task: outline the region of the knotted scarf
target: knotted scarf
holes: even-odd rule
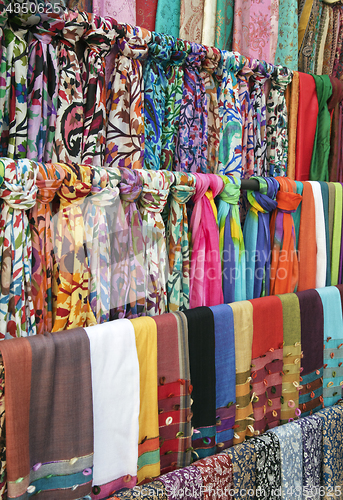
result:
[[[124,309],[119,308],[119,313],[122,312],[123,316],[133,318],[145,313],[145,285],[144,252],[144,243],[142,237],[142,219],[136,203],[140,196],[143,188],[143,180],[139,173],[131,169],[120,168],[121,179],[119,185],[121,202],[123,210],[120,214],[124,213],[123,228],[123,237],[126,237],[126,243],[122,242],[125,247],[125,253],[126,259],[121,256],[123,265],[120,276],[116,276],[117,281],[121,287],[126,283],[125,298]],[[127,232],[124,231],[125,226],[128,228]],[[117,225],[121,221],[117,219]]]
[[[190,264],[189,257],[188,222],[186,204],[195,192],[196,178],[194,174],[178,172],[174,172],[175,180],[170,189],[170,199],[169,210],[166,234],[167,236],[167,249],[169,257],[169,276],[167,285],[168,301],[168,306],[170,311],[185,310],[189,309]]]
[[[244,243],[239,214],[239,209],[238,205],[240,194],[240,179],[233,176],[226,176],[220,175],[224,183],[224,188],[219,195],[218,212],[219,234],[219,250],[222,264],[223,282],[223,289],[224,303],[228,303],[246,299],[246,263]]]
[[[143,239],[145,247],[145,268],[146,288],[147,314],[151,316],[164,313],[167,306],[167,253],[165,237],[165,226],[161,214],[167,202],[170,187],[174,180],[174,174],[168,171],[149,171],[143,170],[138,173],[142,176],[143,182],[143,188],[139,202],[139,209],[141,213],[143,226],[142,227]]]
[[[56,247],[55,252],[56,262],[54,268],[53,291],[53,332],[79,327],[90,326],[97,323],[89,303],[89,270],[88,261],[84,246],[85,235],[84,230],[84,221],[81,208],[84,198],[91,192],[91,167],[74,164],[60,164],[66,174],[58,194],[60,201],[60,205],[56,220]]]
[[[202,32],[203,22],[204,6],[205,0],[196,0],[193,2],[187,2],[187,0],[181,0],[180,17],[180,26],[179,37],[183,39],[191,41],[197,43],[201,43]]]
[[[251,206],[246,218],[243,230],[244,241],[246,252],[246,295],[247,299],[257,298],[269,294],[271,251],[271,245],[269,225],[270,217],[270,212],[276,208],[277,204],[275,200],[277,192],[279,186],[276,180],[270,178],[252,177],[257,179],[259,183],[259,191],[248,191],[247,195]]]
[[[219,153],[219,172],[223,174],[232,174],[240,177],[242,169],[242,117],[239,96],[239,89],[236,74],[244,65],[245,60],[239,53],[223,51],[222,58],[217,73],[220,84],[218,88],[218,95],[219,115],[221,123]]]
[[[251,79],[253,83],[250,95],[251,102],[253,107],[253,121],[254,143],[254,174],[260,176],[266,176],[268,172],[266,153],[267,155],[267,142],[266,127],[267,123],[266,110],[266,97],[264,91],[265,82],[269,79],[272,68],[270,65],[264,62],[259,62]],[[252,68],[256,66],[256,61],[253,60],[249,62]]]
[[[65,17],[66,22],[62,32],[63,37],[59,39],[57,46],[57,51],[59,82],[58,103],[53,156],[53,162],[81,162],[82,151],[83,125],[84,120],[83,105],[82,73],[76,50],[76,44],[88,28],[87,14],[70,11]]]
[[[298,257],[296,251],[295,231],[294,222],[291,214],[295,212],[303,197],[296,193],[296,186],[295,182],[287,178],[277,177],[280,187],[280,189],[276,196],[277,208],[272,214],[270,224],[270,229],[272,245],[271,272],[270,277],[270,295],[294,292],[298,282],[299,273],[298,268]]]
[[[142,168],[144,152],[144,122],[143,118],[144,102],[144,91],[142,61],[147,57],[148,49],[147,45],[151,38],[151,33],[144,29],[136,28],[126,25],[126,35],[117,42],[119,51],[116,56],[107,95],[107,122],[106,137],[105,166],[112,166],[134,168]]]
[[[297,290],[301,291],[317,287],[316,286],[317,260],[316,229],[315,204],[314,199],[313,190],[310,182],[303,182],[303,189],[301,207],[301,217],[300,222],[298,243],[299,265],[299,277]],[[337,280],[338,278],[338,266],[337,268]]]
[[[204,47],[195,43],[191,43],[191,50],[186,59],[184,70],[184,81],[183,94],[180,113],[180,117],[175,156],[175,170],[179,171],[194,172],[207,172],[208,119],[207,108],[207,96],[204,81],[200,76],[201,66],[206,56],[206,51]]]
[[[175,158],[174,157],[177,137],[179,126],[180,115],[184,84],[184,64],[188,54],[191,50],[191,46],[182,40],[177,39],[172,41],[172,51],[168,65],[165,71],[167,81],[165,100],[164,121],[162,127],[162,135],[161,167],[162,169],[173,170]]]
[[[330,113],[328,109],[327,102],[332,93],[332,85],[328,75],[314,75],[313,77],[315,81],[318,104],[318,110],[317,125],[314,140],[312,157],[310,169],[310,179],[316,181],[316,180],[327,181],[329,180],[328,162],[330,151],[330,134],[331,120]]]
[[[82,148],[82,164],[101,166],[104,162],[104,153],[106,138],[106,110],[105,57],[109,52],[116,35],[115,27],[119,26],[113,18],[104,18],[87,13],[88,23],[88,28],[83,34],[82,41],[86,43],[82,61],[83,109],[84,116]]]
[[[292,72],[288,68],[280,66],[275,66],[272,74],[271,83],[271,88],[266,105],[267,111],[267,161],[269,164],[269,176],[273,177],[277,175],[283,176],[287,174],[288,140],[288,133],[287,126],[288,122],[287,111],[285,96],[285,92],[288,85],[292,79]]]
[[[208,140],[207,163],[207,170],[211,173],[217,173],[218,169],[219,147],[219,142],[221,125],[219,117],[217,90],[217,83],[215,73],[221,58],[221,52],[214,47],[206,47],[206,55],[200,75],[204,80],[207,97],[208,127]]]
[[[40,162],[47,162],[51,161],[53,152],[53,145],[56,127],[57,108],[58,98],[58,85],[59,81],[57,61],[56,46],[52,42],[53,38],[59,35],[64,26],[65,21],[58,17],[45,15],[35,29],[33,38],[28,49],[28,72],[27,76],[28,80],[28,134],[27,157]]]
[[[15,162],[3,157],[0,161],[0,179],[3,183],[0,189],[1,204],[0,231],[1,290],[0,295],[0,337],[5,338],[27,336],[36,334],[35,313],[32,298],[31,283],[32,267],[31,269],[32,250],[30,226],[26,211],[32,208],[36,202],[37,192],[36,179],[38,167],[36,163],[29,160],[19,160]]]
[[[36,185],[38,190],[36,203],[30,211],[29,217],[32,241],[32,297],[35,314],[37,333],[42,335],[46,332],[51,332],[53,326],[52,319],[52,282],[54,265],[55,261],[54,254],[54,230],[50,205],[57,191],[60,187],[64,179],[65,173],[61,166],[54,164],[48,164],[38,163]]]
[[[109,185],[109,173],[104,169],[100,167],[92,166],[93,175],[91,192],[83,207],[84,229],[90,275],[89,280],[89,302],[94,315],[98,324],[109,320],[110,303],[111,261],[111,233],[107,218],[106,207],[110,207],[114,212],[115,205],[118,205],[119,191],[117,187]]]
[[[151,39],[148,45],[148,57],[145,63],[143,72],[144,86],[144,129],[145,133],[144,168],[155,170],[160,170],[160,159],[162,147],[162,129],[164,121],[166,104],[165,100],[168,81],[165,73],[165,69],[171,56],[173,39],[166,35],[162,35],[152,32]]]
[[[242,140],[242,176],[249,179],[254,173],[254,148],[253,117],[253,106],[250,97],[249,82],[253,72],[247,63],[237,74],[237,77],[239,89],[239,98],[241,107],[243,135]]]
[[[191,261],[190,284],[190,307],[217,305],[223,303],[222,279],[221,274],[221,265],[219,253],[219,231],[217,221],[217,210],[213,199],[220,193],[223,188],[223,181],[221,177],[213,174],[196,174],[196,192],[193,197],[194,207],[190,222],[191,236]]]

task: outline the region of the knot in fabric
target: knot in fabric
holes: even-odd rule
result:
[[[92,186],[91,179],[91,167],[84,165],[74,164],[60,164],[65,172],[65,178],[58,193],[61,199],[61,206],[64,208],[69,205],[73,205],[75,204],[79,205],[83,203],[84,199],[91,191]]]
[[[281,66],[275,66],[273,72],[271,76],[272,87],[275,88],[285,91],[287,86],[291,83],[293,77],[293,73],[289,68]]]
[[[62,32],[63,39],[60,40],[63,42],[69,44],[75,49],[76,44],[82,37],[89,27],[87,15],[84,13],[69,11],[65,17],[65,25]]]
[[[213,194],[213,198],[214,198],[223,190],[224,186],[224,182],[221,176],[220,175],[212,174],[205,174],[208,175],[210,179],[210,183],[209,187]]]
[[[243,66],[237,74],[237,77],[238,81],[247,83],[252,75],[253,75],[253,71],[247,64]]]
[[[37,163],[31,160],[23,159],[15,161],[5,158],[1,158],[0,163],[3,167],[4,171],[4,180],[0,190],[0,196],[8,206],[14,209],[25,210],[31,209],[36,204],[37,193],[38,189],[36,185],[36,179],[38,168]]]
[[[265,213],[273,211],[277,207],[277,203],[275,200],[276,195],[278,190],[279,184],[274,178],[267,178],[254,176],[250,178],[258,180],[260,187],[260,191],[248,191],[247,195],[249,202],[252,206],[257,212]]]
[[[220,175],[224,183],[224,187],[220,194],[219,193],[220,199],[229,204],[233,205],[237,205],[239,201],[240,195],[240,186],[241,184],[240,179],[232,176],[228,176]]]
[[[50,203],[53,199],[56,193],[60,187],[63,181],[65,176],[65,172],[61,166],[57,164],[45,163],[38,163],[38,169],[37,176],[36,185],[38,189],[37,200],[44,204]]]
[[[176,40],[173,45],[171,54],[169,64],[176,66],[182,66],[185,62],[187,58],[189,52],[185,47],[185,43],[184,45],[183,40],[177,39]],[[188,47],[190,51],[190,44]]]
[[[194,195],[193,198],[194,203],[198,203],[199,199],[200,201],[210,187],[210,179],[209,174],[205,174],[197,173],[195,174],[194,174],[196,178],[196,190]]]
[[[93,193],[99,192],[99,191],[107,186],[109,179],[108,171],[105,169],[101,167],[97,166],[92,166],[93,175],[91,192]]]
[[[164,34],[160,34],[152,32],[151,40],[148,45],[149,54],[149,58],[155,59],[158,62],[164,64],[162,65],[167,65],[171,56],[174,41],[173,37]]]
[[[203,69],[209,72],[209,73],[213,73],[218,67],[218,65],[221,59],[221,54],[220,50],[215,47],[205,47],[206,51],[206,55],[205,59],[203,63]]]
[[[143,171],[138,171],[143,178],[143,190],[139,202],[141,207],[150,212],[161,213],[166,205],[169,193],[170,187],[174,180],[174,173],[167,171]]]
[[[134,59],[143,59],[147,57],[148,53],[148,44],[151,39],[151,32],[143,28],[126,25],[126,36],[117,41],[118,48],[123,55],[129,58]]]
[[[59,35],[60,36],[65,25],[65,21],[64,19],[52,17],[48,15],[42,14],[40,22],[37,24],[33,33],[34,37],[43,43],[48,44],[52,41],[53,38]]]
[[[257,66],[256,70],[255,70],[253,75],[252,78],[254,82],[254,87],[259,87],[260,89],[269,78],[270,80],[273,71],[273,67],[267,63],[263,61],[263,62],[260,61]]]
[[[206,56],[206,52],[205,47],[199,44],[192,42],[191,45],[191,51],[188,55],[187,59],[186,60],[186,64],[194,69],[199,71],[201,67]]]
[[[287,213],[292,213],[296,211],[300,202],[301,202],[302,198],[303,197],[299,194],[291,192],[279,191],[277,194],[276,198],[277,204],[277,208],[280,212]]]
[[[116,37],[115,22],[114,20],[108,17],[103,17],[92,14],[88,14],[89,29],[83,33],[82,39],[96,52],[103,57],[107,55],[111,48],[113,41]]]
[[[116,188],[121,180],[121,173],[119,168],[117,167],[112,167],[108,169],[107,168],[108,178],[108,186],[112,188]]]
[[[119,169],[121,173],[121,180],[119,186],[121,199],[126,202],[131,203],[135,202],[140,196],[142,192],[143,186],[143,178],[139,174],[137,170],[133,170],[121,167]]]
[[[175,179],[174,184],[170,189],[170,192],[174,200],[181,205],[186,204],[189,200],[195,193],[196,179],[195,175],[190,173],[180,172],[174,172]]]

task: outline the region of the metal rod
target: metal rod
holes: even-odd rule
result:
[[[246,190],[259,191],[259,183],[257,179],[242,179],[241,182],[241,188],[242,190]]]

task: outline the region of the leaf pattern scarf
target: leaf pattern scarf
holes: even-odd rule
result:
[[[174,172],[175,181],[170,189],[170,200],[167,227],[167,248],[169,255],[169,274],[167,286],[169,311],[172,312],[179,310],[183,311],[189,309],[190,264],[189,257],[188,226],[188,222],[186,204],[195,193],[196,179],[194,174],[178,172]]]
[[[168,81],[165,73],[165,69],[170,59],[172,49],[173,39],[166,35],[162,35],[152,32],[151,39],[149,43],[149,56],[145,63],[143,72],[144,86],[144,126],[145,138],[144,161],[144,168],[155,170],[160,170],[160,159],[162,147],[162,130],[166,105],[166,92]]]
[[[267,161],[269,165],[269,170],[268,175],[272,177],[277,175],[284,176],[287,174],[288,143],[288,132],[287,128],[288,122],[285,94],[287,86],[291,83],[292,77],[292,72],[287,68],[275,65],[271,80],[271,88],[266,105],[267,111]]]
[[[217,209],[214,203],[214,199],[223,189],[223,180],[219,176],[212,174],[196,174],[196,192],[193,197],[194,207],[190,222],[191,236],[191,260],[190,283],[190,308],[201,306],[211,306],[223,303],[222,279],[221,274],[221,264],[219,254],[219,233],[217,221]]]
[[[187,57],[184,69],[184,82],[183,95],[180,113],[180,118],[176,149],[175,162],[175,170],[189,172],[207,172],[207,154],[208,132],[207,97],[204,82],[200,75],[201,67],[206,56],[206,51],[203,46],[195,43],[191,43],[191,51]]]
[[[0,338],[6,338],[27,336],[36,334],[35,315],[32,298],[31,283],[31,266],[32,250],[30,226],[26,211],[35,206],[38,189],[36,185],[37,164],[29,160],[19,160],[15,162],[3,157],[0,161],[0,176],[4,181],[0,189],[1,204],[0,227],[0,253],[1,275],[0,310]]]
[[[106,134],[105,167],[111,166],[133,168],[142,168],[144,153],[144,83],[142,75],[142,61],[148,56],[148,43],[151,38],[151,33],[144,29],[136,28],[126,25],[126,36],[117,41],[119,51],[115,59],[114,67],[108,87],[107,100],[107,125]]]
[[[65,23],[63,19],[48,16],[44,16],[33,32],[33,39],[29,45],[28,54],[29,63],[28,68],[28,136],[27,157],[40,162],[48,162],[52,160],[53,144],[56,127],[58,91],[58,73],[56,47],[52,40],[59,34],[63,28]]]
[[[123,232],[124,238],[126,235],[125,249],[126,247],[125,259],[122,257],[122,263],[121,274],[115,277],[119,284],[118,289],[123,283],[127,286],[123,291],[123,296],[125,294],[124,307],[118,308],[119,317],[124,317],[133,318],[145,314],[146,307],[145,298],[146,288],[145,276],[144,243],[142,237],[142,218],[137,206],[137,203],[143,188],[143,180],[137,171],[124,168],[120,168],[121,178],[119,186],[120,191],[120,195],[123,211],[119,212],[124,215],[123,228],[127,228],[127,233]],[[118,218],[117,222],[119,225],[120,221]]]
[[[219,172],[222,174],[232,174],[240,177],[242,169],[242,115],[240,106],[238,82],[235,75],[244,64],[244,59],[239,53],[222,51],[222,59],[217,72],[218,78],[220,82],[220,86],[218,89],[218,95],[219,115],[221,123],[219,153]]]
[[[115,20],[110,18],[104,18],[90,14],[88,14],[88,29],[84,33],[81,40],[86,43],[85,49],[83,53],[82,65],[81,70],[82,74],[83,96],[83,112],[84,116],[82,148],[82,164],[101,166],[104,162],[104,154],[106,138],[105,134],[106,130],[106,96],[105,73],[105,56],[109,53],[112,43],[117,33],[115,28],[117,24]]]
[[[164,120],[162,127],[162,134],[161,169],[173,170],[174,166],[174,158],[176,145],[176,141],[179,128],[180,115],[184,84],[184,66],[188,53],[191,49],[190,44],[185,43],[183,40],[178,39],[173,41],[172,50],[169,63],[166,69],[166,77],[168,81],[166,90]]]
[[[143,170],[138,173],[142,176],[143,182],[143,188],[141,196],[139,200],[139,207],[142,217],[143,226],[142,227],[143,239],[145,247],[145,268],[146,280],[147,314],[150,316],[161,314],[166,311],[167,303],[167,255],[165,235],[165,227],[161,214],[167,202],[170,187],[174,180],[174,174],[168,171],[151,171]]]
[[[272,432],[267,432],[264,435],[254,438],[253,442],[255,447],[256,457],[256,493],[257,497],[266,500],[275,500],[281,497],[281,460],[279,438]]]
[[[239,95],[242,117],[243,138],[242,139],[242,177],[248,178],[254,175],[254,142],[253,119],[253,106],[250,97],[249,82],[253,72],[247,63],[238,73],[237,77],[239,89]]]
[[[279,186],[278,182],[273,178],[252,177],[257,179],[259,183],[259,191],[247,191],[248,200],[251,206],[247,215],[244,226],[243,232],[246,254],[246,291],[248,300],[262,296],[269,295],[271,248],[269,223],[270,219],[270,214],[277,206],[275,199]]]
[[[233,176],[226,176],[220,175],[224,183],[224,188],[219,195],[218,211],[219,233],[219,248],[222,264],[223,286],[224,303],[246,300],[246,286],[245,282],[246,274],[245,249],[239,214],[239,209],[238,205],[240,194],[240,179]]]
[[[75,164],[60,164],[66,174],[58,194],[60,201],[59,211],[55,217],[56,223],[55,233],[56,247],[55,252],[56,262],[54,268],[53,291],[53,332],[79,327],[96,325],[96,320],[91,310],[89,302],[89,267],[84,245],[85,236],[84,231],[84,221],[80,205],[84,202],[84,198],[91,192],[91,167]]]
[[[54,265],[55,261],[54,254],[54,229],[50,204],[63,181],[65,173],[61,166],[57,164],[50,164],[38,163],[36,185],[38,190],[36,203],[30,211],[29,218],[32,242],[32,296],[35,313],[35,321],[38,334],[43,334],[51,331],[53,326],[52,319],[52,282]]]
[[[72,162],[81,163],[83,124],[84,120],[83,105],[82,72],[76,51],[76,44],[88,28],[88,20],[86,14],[70,11],[66,14],[65,21],[65,25],[62,31],[62,38],[59,39],[57,46],[57,54],[59,79],[58,102],[55,137],[52,160],[54,163],[59,162],[69,163]]]

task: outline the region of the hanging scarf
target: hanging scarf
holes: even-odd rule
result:
[[[303,356],[298,357],[294,360],[294,364],[301,362],[301,376],[300,381],[302,385],[299,394],[299,404],[303,416],[307,416],[320,409],[324,403],[323,396],[323,345],[324,339],[323,332],[324,324],[323,305],[320,296],[316,290],[308,290],[301,292],[297,292],[300,307],[301,321],[301,344]]]
[[[155,30],[155,23],[158,0],[136,0],[136,25],[141,26],[151,31]]]
[[[332,93],[332,86],[328,75],[319,76],[315,75],[313,77],[315,81],[318,104],[318,114],[316,131],[314,141],[310,172],[310,180],[316,180],[329,181],[328,162],[330,150],[330,124],[331,126],[330,114],[327,106],[327,102]]]
[[[207,173],[208,118],[207,111],[207,96],[204,81],[200,76],[201,67],[206,56],[206,51],[204,47],[196,43],[192,43],[190,52],[187,57],[184,69],[184,84],[180,115],[179,127],[177,139],[175,159],[175,170],[179,171],[198,172]]]
[[[335,189],[335,202],[334,223],[332,240],[331,263],[331,285],[338,285],[339,271],[339,265],[341,244],[342,226],[342,193],[343,195],[342,185],[339,183],[334,183]]]
[[[320,186],[319,182],[309,181],[312,187],[314,199],[315,209],[316,238],[317,255],[316,256],[317,263],[316,267],[317,271],[316,276],[316,288],[325,287],[326,281],[327,262],[326,245],[325,223],[323,205],[323,200]]]
[[[180,15],[180,25],[179,38],[183,39],[200,44],[202,35],[203,20],[204,8],[205,0],[194,0],[193,2],[189,2],[186,0],[181,0]]]
[[[332,87],[332,94],[328,102],[328,109],[330,113],[331,117],[331,128],[330,151],[328,163],[329,163],[329,177],[330,181],[334,182],[338,180],[338,169],[339,165],[338,158],[340,156],[339,143],[339,119],[341,106],[340,104],[343,98],[343,83],[336,78],[329,76]]]
[[[266,114],[266,99],[264,89],[265,82],[269,79],[272,68],[267,63],[251,60],[250,65],[253,69],[258,62],[252,78],[253,83],[250,95],[250,99],[253,107],[253,122],[254,144],[254,174],[257,175],[267,176],[268,170],[266,162],[267,146],[266,125],[267,127]]]
[[[123,3],[121,0],[107,0],[105,3],[101,0],[93,0],[93,13],[97,15],[102,17],[115,15],[116,20],[120,23],[128,23],[133,26],[137,25],[136,24],[136,15],[135,0],[128,0]]]
[[[195,193],[196,177],[192,174],[188,174],[180,172],[174,172],[175,180],[170,189],[171,198],[170,201],[167,228],[167,246],[169,257],[169,276],[167,285],[168,297],[168,306],[170,311],[183,310],[189,309],[189,274],[190,270],[188,232],[188,219],[187,215],[186,204]]]
[[[136,203],[141,194],[143,186],[143,179],[136,171],[123,168],[120,168],[121,179],[119,185],[121,202],[124,218],[120,229],[123,233],[123,239],[126,235],[126,240],[122,246],[125,253],[119,258],[123,264],[120,275],[112,280],[113,286],[116,278],[118,284],[116,289],[122,289],[123,293],[118,305],[119,316],[132,318],[144,314],[145,308],[145,281],[144,258],[144,243],[142,237],[142,219]],[[116,224],[122,223],[118,217]],[[119,305],[124,303],[124,308]],[[123,255],[127,256],[124,260]]]
[[[61,164],[66,176],[58,193],[60,200],[60,207],[56,219],[56,262],[54,268],[53,291],[53,332],[79,327],[96,325],[96,320],[91,309],[88,296],[89,292],[89,272],[88,261],[84,246],[84,221],[80,205],[91,190],[91,167],[73,164],[67,165]]]
[[[322,452],[322,438],[323,440],[322,432],[323,424],[321,419],[316,416],[309,416],[309,417],[296,421],[296,425],[300,426],[302,434],[303,450],[303,491],[310,491],[320,492],[321,478]],[[312,496],[318,500],[320,497],[318,493]]]
[[[271,80],[271,88],[266,105],[267,111],[267,161],[269,164],[269,176],[273,177],[277,175],[285,176],[287,172],[288,140],[287,127],[288,117],[285,96],[285,92],[292,79],[292,72],[287,68],[275,66]]]
[[[301,291],[314,288],[316,287],[317,259],[316,230],[315,205],[313,191],[313,190],[310,182],[303,182],[303,189],[301,207],[301,217],[300,222],[298,244],[299,260],[299,277],[297,291]],[[338,267],[337,269],[337,279],[338,277]]]
[[[295,228],[296,244],[296,250],[298,250],[299,239],[300,225],[301,216],[302,208],[302,201],[298,206],[297,210],[292,215],[294,223]],[[296,193],[302,195],[303,193],[303,183],[299,181],[295,181],[296,185]]]
[[[269,228],[270,214],[277,206],[275,199],[279,185],[275,179],[271,178],[252,177],[257,179],[259,183],[259,191],[248,191],[247,194],[251,206],[245,221],[243,232],[244,241],[246,252],[246,287],[247,299],[251,299],[266,295],[269,295],[270,279],[271,245],[270,232]]]
[[[162,127],[162,147],[160,164],[162,169],[173,170],[175,158],[174,159],[180,116],[184,84],[184,64],[188,53],[191,49],[190,44],[178,39],[173,42],[171,55],[169,63],[165,71],[168,83],[166,90],[165,100],[164,121]]]
[[[233,174],[240,178],[242,169],[242,116],[240,106],[238,82],[237,83],[236,74],[244,65],[245,59],[238,53],[224,51],[222,54],[222,59],[217,71],[217,76],[219,80],[218,95],[219,115],[221,123],[219,153],[219,172],[223,174]]]
[[[233,11],[234,7],[232,0],[217,0],[216,13],[215,43],[215,46],[222,50],[232,50],[233,23],[234,15]]]
[[[221,125],[219,115],[216,78],[214,74],[216,71],[221,58],[221,54],[219,50],[214,47],[205,47],[206,51],[206,57],[204,61],[200,75],[203,78],[207,96],[208,129],[209,133],[208,136],[207,169],[209,173],[217,173],[218,169],[219,141]]]
[[[246,259],[243,236],[240,221],[238,204],[240,195],[240,179],[233,176],[222,176],[224,184],[224,188],[219,195],[218,212],[219,234],[219,249],[222,265],[224,302],[227,303],[246,299]]]
[[[228,500],[232,500],[232,495],[231,493],[233,485],[233,465],[229,456],[223,452],[212,457],[202,459],[195,462],[195,466],[199,468],[201,473],[204,487],[204,500],[217,500],[219,497],[219,492],[223,492]]]
[[[38,189],[37,198],[37,202],[30,211],[29,219],[32,239],[32,295],[33,305],[35,312],[35,321],[38,334],[43,334],[52,330],[52,279],[55,260],[54,255],[54,230],[50,205],[57,191],[60,187],[64,179],[65,174],[63,169],[58,164],[46,164],[38,163],[36,185]]]
[[[329,209],[329,190],[328,183],[324,182],[320,182],[321,193],[322,197],[323,205],[324,216],[325,226],[324,230],[325,230],[326,255],[326,277],[325,286],[331,286],[331,259],[330,236],[330,232]]]
[[[329,21],[329,12],[333,10],[329,5],[325,4],[321,10],[320,19],[318,26],[318,33],[316,43],[314,58],[314,71],[313,69],[315,75],[324,75],[323,66],[324,52],[326,41],[328,37]]]
[[[205,46],[210,47],[214,47],[215,43],[216,14],[217,2],[216,0],[214,2],[211,0],[204,0],[203,21],[202,30],[201,43]]]
[[[239,88],[239,98],[241,107],[243,132],[242,145],[242,175],[245,179],[251,177],[254,173],[254,144],[253,121],[253,106],[250,98],[249,83],[251,77],[253,73],[249,65],[246,65],[238,72],[237,77]]]
[[[299,72],[293,72],[293,77],[289,87],[290,91],[290,100],[288,118],[288,148],[287,171],[287,176],[294,180],[295,178],[296,145],[297,129],[298,116],[299,100]]]
[[[28,47],[25,38],[27,30],[23,29],[15,30],[11,28],[4,28],[2,48],[2,74],[6,81],[6,90],[3,88],[1,105],[2,111],[2,121],[0,129],[1,135],[0,139],[1,145],[1,157],[6,157],[14,159],[26,157],[27,149],[27,90],[28,56]]]
[[[280,498],[281,488],[281,464],[280,445],[278,437],[273,432],[269,432],[254,439],[254,443],[256,454],[256,492],[259,498],[266,500],[275,500]]]
[[[217,222],[217,210],[213,199],[220,193],[223,188],[223,181],[220,177],[213,174],[196,174],[196,192],[193,197],[194,203],[194,207],[190,223],[192,248],[191,257],[190,288],[190,308],[204,305],[209,306],[223,303],[223,298],[221,272],[221,266],[219,254],[219,232]]]
[[[295,0],[290,0],[286,2],[279,3],[278,13],[279,17],[278,24],[278,35],[276,51],[274,64],[286,67],[293,71],[298,70],[298,4]]]
[[[148,46],[149,50],[148,60],[145,63],[143,72],[144,86],[144,128],[145,132],[144,169],[160,170],[160,159],[162,147],[162,129],[165,117],[166,99],[166,91],[168,83],[165,73],[165,69],[171,56],[173,39],[166,35],[160,35],[153,32]]]
[[[105,57],[109,52],[116,35],[116,29],[117,25],[115,20],[110,18],[103,18],[91,14],[87,14],[88,20],[88,26],[82,37],[82,41],[86,44],[82,61],[83,109],[84,118],[83,127],[82,152],[82,163],[88,165],[99,166],[103,165],[104,159],[104,151],[106,139],[106,97],[105,74]]]
[[[278,296],[282,304],[283,326],[283,369],[281,405],[281,423],[286,423],[289,419],[293,419],[299,415],[299,397],[300,375],[300,363],[293,364],[295,359],[300,359],[301,355],[301,323],[299,299],[295,294],[283,294]]]
[[[235,445],[226,452],[230,457],[233,465],[233,488],[239,496],[239,492],[255,492],[256,472],[256,454],[254,445],[252,440],[243,443]],[[238,496],[234,496],[235,500],[240,498]]]
[[[112,166],[134,168],[142,168],[144,152],[144,123],[143,119],[144,107],[144,87],[142,63],[148,52],[148,43],[151,38],[151,33],[144,29],[136,28],[126,25],[126,35],[117,42],[119,51],[116,56],[113,70],[108,88],[107,99],[107,125],[106,134],[105,167]]]
[[[28,138],[27,157],[40,162],[47,162],[51,161],[53,152],[53,145],[56,127],[57,108],[58,96],[58,85],[59,81],[58,72],[56,48],[52,41],[63,29],[65,21],[60,18],[45,16],[42,20],[36,27],[33,39],[30,44],[28,50],[28,57],[29,61],[27,79],[28,77]]]
[[[167,202],[169,190],[174,180],[174,176],[171,172],[165,171],[150,171],[142,170],[140,174],[143,180],[143,190],[139,202],[139,209],[141,213],[143,225],[142,227],[143,239],[145,247],[145,274],[146,282],[147,314],[153,316],[165,312],[167,305],[167,287],[166,278],[167,254],[165,236],[165,226],[161,214]]]
[[[32,300],[31,281],[32,271],[31,266],[32,250],[30,226],[26,211],[32,208],[36,204],[37,190],[36,182],[37,170],[37,163],[27,160],[19,160],[15,162],[5,158],[0,160],[0,180],[2,185],[0,189],[1,205],[0,239],[1,271],[0,318],[0,324],[1,338],[6,338],[27,336],[36,334],[35,313]]]
[[[276,198],[278,204],[277,209],[273,212],[270,223],[270,229],[272,244],[271,273],[270,276],[270,294],[276,294],[293,292],[298,282],[299,271],[298,270],[298,258],[295,248],[295,233],[294,222],[291,214],[295,212],[302,199],[302,195],[296,194],[296,187],[295,182],[287,178],[277,177],[281,190],[277,193]]]
[[[157,8],[155,26],[154,28],[156,32],[161,33],[167,34],[176,38],[179,37],[180,19],[180,6],[181,0],[174,0],[172,4],[167,0],[159,0],[157,4]]]

